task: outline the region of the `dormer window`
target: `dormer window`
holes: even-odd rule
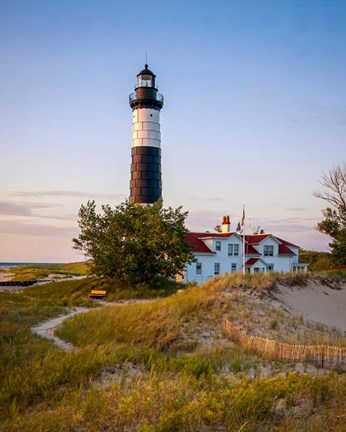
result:
[[[272,245],[264,245],[264,256],[273,256],[274,254],[274,246]]]

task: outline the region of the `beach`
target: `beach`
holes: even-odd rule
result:
[[[335,283],[331,282],[326,284],[322,279],[320,282],[318,278],[310,278],[305,286],[289,286],[281,284],[278,285],[274,294],[273,302],[278,304],[285,309],[292,313],[302,315],[305,319],[321,323],[331,328],[335,327],[346,335],[346,282]]]

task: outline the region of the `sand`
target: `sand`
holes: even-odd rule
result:
[[[332,328],[334,327],[342,331],[346,336],[346,283],[341,283],[337,285],[326,285],[313,278],[311,278],[306,286],[295,286],[291,287],[283,285],[279,285],[274,295],[274,300],[278,302],[285,308],[292,313],[301,314],[305,319],[315,321],[326,325]]]
[[[13,276],[12,272],[11,272],[10,268],[6,267],[1,267],[0,270],[0,282],[6,282],[11,280]]]

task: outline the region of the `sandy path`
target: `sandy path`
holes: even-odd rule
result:
[[[65,315],[62,315],[43,322],[36,325],[31,328],[32,332],[42,337],[53,340],[56,345],[64,350],[64,351],[69,352],[76,348],[72,344],[61,339],[54,334],[54,330],[59,326],[67,319],[72,317],[77,314],[91,310],[90,308],[80,307],[76,307],[73,311]]]
[[[31,330],[34,333],[42,337],[52,340],[56,345],[64,350],[64,351],[69,352],[75,349],[75,346],[68,342],[66,342],[55,335],[54,331],[58,327],[66,320],[72,317],[77,314],[86,312],[99,308],[97,307],[90,308],[80,307],[75,307],[73,311],[65,315],[61,315],[57,317],[47,320],[32,327]],[[131,299],[118,302],[108,302],[101,300],[97,301],[100,306],[123,306],[134,303],[144,303],[154,301],[151,299]]]

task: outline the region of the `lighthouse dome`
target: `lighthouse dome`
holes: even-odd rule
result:
[[[137,74],[137,76],[142,75],[151,75],[155,77],[157,76],[152,72],[152,71],[148,69],[148,64],[145,64],[145,69],[144,69]]]

